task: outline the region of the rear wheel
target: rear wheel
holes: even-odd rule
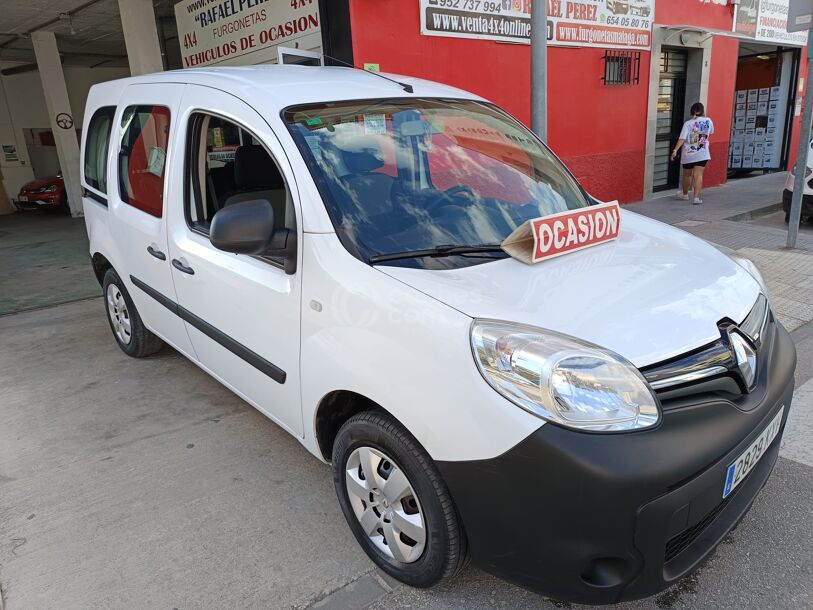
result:
[[[784,222],[787,224],[789,224],[790,218],[790,212],[785,212],[784,218]]]
[[[66,190],[64,188],[60,197],[60,210],[66,214],[71,215],[71,212]]]
[[[128,355],[134,357],[144,357],[159,351],[163,345],[162,340],[145,328],[137,311],[123,283],[117,273],[111,268],[105,274],[103,282],[103,291],[105,306],[110,326],[119,347]]]
[[[333,449],[333,468],[334,484],[342,511],[357,540],[368,555],[382,570],[405,584],[417,587],[429,587],[458,573],[465,564],[467,557],[466,538],[449,493],[430,457],[410,434],[397,421],[383,413],[368,410],[353,417],[340,428]]]

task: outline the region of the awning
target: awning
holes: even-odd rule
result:
[[[699,42],[704,42],[713,36],[718,36],[728,38],[732,38],[746,42],[787,47],[788,46],[802,48],[808,45],[796,41],[776,39],[768,40],[763,40],[734,31],[712,28],[708,28],[696,25],[678,24],[662,24],[656,23],[653,27],[675,30],[667,35],[661,44],[667,44],[673,36],[679,35],[685,33],[696,33],[704,37]]]

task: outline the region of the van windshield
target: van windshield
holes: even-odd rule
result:
[[[387,260],[386,264],[427,268],[450,268],[475,264],[505,256],[494,248],[526,220],[587,206],[588,198],[563,165],[525,127],[488,103],[466,100],[400,98],[329,103],[292,107],[283,116],[312,172],[342,243],[357,257],[366,261]],[[426,256],[426,250],[438,250],[439,255]],[[412,252],[424,252],[424,256],[408,256]],[[483,252],[470,251],[484,245]]]

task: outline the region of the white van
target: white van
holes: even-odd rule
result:
[[[146,357],[166,342],[296,437],[313,456],[332,465],[339,504],[358,542],[381,569],[409,585],[427,587],[457,573],[469,557],[485,570],[554,598],[598,604],[652,595],[697,567],[744,515],[773,469],[793,390],[795,351],[789,335],[772,315],[762,278],[750,261],[731,258],[683,231],[591,199],[557,158],[521,123],[476,95],[430,82],[343,68],[264,66],[160,73],[95,85],[89,95],[82,134],[84,207],[93,265],[116,342],[128,356]],[[523,260],[523,242],[540,252]]]
[[[805,220],[809,222],[813,217],[813,178],[810,177],[813,175],[813,138],[808,149],[803,186],[802,203],[800,220]],[[786,179],[783,189],[782,200],[782,206],[785,216],[785,223],[789,223],[795,180],[795,164],[788,173]]]

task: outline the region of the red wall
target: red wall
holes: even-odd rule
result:
[[[641,52],[640,84],[620,86],[605,86],[601,79],[604,72],[603,49],[550,47],[548,83],[549,99],[548,138],[550,145],[587,189],[599,199],[618,199],[625,202],[640,199],[643,191],[643,177],[650,53]]]
[[[712,48],[708,98],[706,106],[706,114],[714,121],[715,133],[711,139],[711,160],[707,166],[704,176],[704,185],[709,186],[718,185],[725,182],[727,173],[730,133],[733,115],[733,106],[737,68],[739,43],[736,39],[719,37],[714,37],[712,44]]]
[[[624,203],[642,198],[645,163],[646,127],[651,53],[641,52],[640,84],[624,86],[603,86],[603,49],[549,47],[548,98],[548,143],[590,192],[600,199],[618,199]],[[418,0],[350,0],[351,24],[355,65],[378,62],[382,70],[434,80],[474,92],[498,104],[527,124],[530,120],[530,54],[528,45],[499,43],[492,41],[421,36]],[[712,161],[706,169],[706,185],[715,185],[725,181],[737,63],[738,41],[716,36],[713,40],[707,113],[715,122],[716,131],[711,145]],[[658,24],[691,24],[714,29],[731,30],[734,7],[697,0],[657,0],[655,20]]]

